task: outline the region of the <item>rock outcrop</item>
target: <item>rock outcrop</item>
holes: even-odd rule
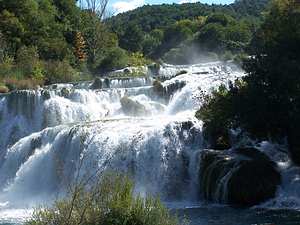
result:
[[[269,159],[265,154],[254,148],[241,148],[228,151],[204,150],[201,154],[200,171],[199,175],[200,185],[200,192],[206,200],[222,203],[226,203],[234,206],[247,207],[255,205],[274,197],[278,186],[281,182],[281,176],[276,167],[276,164]]]

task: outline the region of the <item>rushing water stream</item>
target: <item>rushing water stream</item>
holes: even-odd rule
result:
[[[19,91],[0,96],[0,224],[22,223],[30,215],[32,207],[53,201],[68,179],[72,179],[77,169],[77,162],[84,156],[84,162],[80,170],[82,175],[94,170],[117,170],[132,174],[136,185],[136,192],[142,195],[150,194],[159,195],[166,204],[180,215],[186,214],[193,224],[225,224],[236,225],[259,224],[300,224],[299,215],[296,210],[300,207],[299,195],[300,181],[299,168],[289,166],[289,159],[282,153],[276,154],[270,150],[270,143],[262,143],[261,149],[274,158],[280,166],[284,181],[278,193],[278,197],[262,205],[266,210],[257,209],[239,210],[226,207],[206,204],[199,197],[198,179],[199,165],[197,154],[205,147],[202,138],[202,123],[194,117],[195,112],[201,105],[201,96],[203,92],[209,93],[213,88],[242,76],[244,72],[233,65],[216,62],[212,63],[186,66],[177,66],[165,65],[160,71],[159,76],[165,80],[162,84],[165,93],[158,93],[152,85],[154,77],[111,80],[101,80],[103,89],[90,89],[91,83],[53,85],[42,89],[27,91]],[[272,208],[281,208],[281,210],[272,210]]]

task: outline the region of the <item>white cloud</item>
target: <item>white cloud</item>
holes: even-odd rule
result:
[[[121,1],[115,2],[112,6],[112,7],[116,14],[124,12],[131,10],[132,10],[145,4],[145,0],[130,0],[128,1]]]
[[[200,1],[198,0],[181,0],[177,3],[181,4],[188,3],[195,3]]]

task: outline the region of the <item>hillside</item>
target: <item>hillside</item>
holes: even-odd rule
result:
[[[190,63],[190,57],[192,54],[194,58],[200,58],[199,53],[207,52],[204,55],[224,55],[229,59],[238,54],[242,53],[251,40],[253,35],[261,23],[263,16],[262,12],[266,10],[269,0],[238,0],[234,3],[229,5],[211,5],[199,3],[173,4],[151,5],[146,5],[137,9],[117,15],[107,20],[106,23],[110,28],[110,30],[118,36],[119,46],[124,49],[131,52],[141,52],[146,56],[156,60],[161,58],[165,61],[172,63]]]
[[[236,0],[236,2],[229,5],[211,5],[199,3],[172,4],[152,5],[146,5],[138,8],[134,10],[119,14],[109,19],[108,22],[116,33],[120,32],[126,26],[133,23],[139,25],[144,32],[148,32],[154,29],[158,28],[162,28],[170,25],[179,20],[188,19],[194,19],[199,16],[207,16],[213,13],[222,13],[230,15],[236,18],[251,17],[249,18],[256,19],[261,16],[261,12],[265,9],[268,4],[269,0]]]
[[[261,23],[261,13],[266,7],[268,0],[240,0],[230,5],[210,5],[198,3],[178,4],[147,5],[102,21],[100,16],[91,9],[80,7],[77,0],[12,0],[8,1],[0,0],[0,92],[6,92],[10,90],[29,88],[54,83],[88,79],[92,76],[128,66],[139,66],[149,63],[149,59],[155,61],[160,59],[172,63],[190,63],[189,58],[195,54],[198,59],[198,53],[203,52],[213,55],[223,56],[227,59],[231,59],[238,54],[243,53],[245,48],[250,42],[253,34]]]

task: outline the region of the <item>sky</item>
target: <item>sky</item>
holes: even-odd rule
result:
[[[176,3],[183,4],[181,3],[195,2],[199,2],[199,0],[112,0],[110,4],[111,11],[115,14],[116,14],[130,10],[131,10],[146,4],[155,4],[170,3],[168,4]],[[216,4],[229,4],[235,1],[233,0],[200,0],[201,3]]]

